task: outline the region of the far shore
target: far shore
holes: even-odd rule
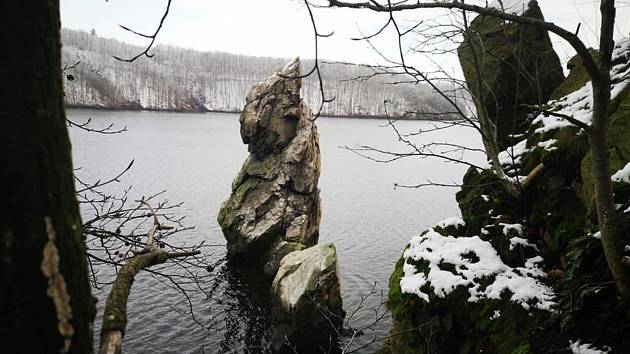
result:
[[[113,111],[152,112],[175,113],[206,114],[204,113],[224,113],[239,114],[243,112],[239,110],[213,110],[173,109],[160,109],[146,108],[137,106],[117,107],[112,107],[93,105],[86,105],[66,104],[66,109],[81,110],[92,110]],[[323,114],[322,113],[321,118],[336,118],[359,119],[388,119],[388,117],[383,115],[345,115]],[[392,120],[421,121],[443,122],[452,121],[452,119],[444,119],[440,120],[434,119],[410,118],[389,117]]]

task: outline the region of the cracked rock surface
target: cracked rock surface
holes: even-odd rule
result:
[[[312,111],[300,97],[301,78],[291,78],[301,76],[301,62],[296,57],[281,70],[252,88],[247,96],[245,108],[239,120],[241,125],[240,134],[250,153],[233,183],[230,198],[224,202],[219,212],[218,221],[228,242],[228,254],[231,259],[252,261],[254,259],[263,264],[265,273],[273,276],[277,270],[279,261],[286,253],[315,245],[319,238],[320,198],[317,186],[320,173],[320,159],[319,138]]]

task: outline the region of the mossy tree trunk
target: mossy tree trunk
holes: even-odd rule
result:
[[[91,327],[94,315],[94,302],[90,290],[84,246],[81,234],[81,222],[74,185],[70,143],[66,126],[62,83],[60,49],[60,20],[58,0],[3,0],[0,4],[0,15],[2,26],[0,33],[0,50],[2,54],[0,69],[0,180],[2,192],[2,209],[0,213],[0,331],[0,341],[4,353],[89,353],[93,351]]]

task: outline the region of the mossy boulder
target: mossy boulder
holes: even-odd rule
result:
[[[429,294],[428,302],[413,294],[402,292],[400,284],[403,277],[405,262],[412,264],[421,272],[427,271],[426,263],[419,263],[400,257],[391,278],[388,299],[394,322],[390,339],[382,351],[384,353],[459,353],[464,354],[481,353],[529,353],[529,334],[535,327],[536,323],[548,317],[550,313],[543,311],[530,311],[511,301],[509,293],[505,292],[500,299],[487,299],[471,302],[466,289],[459,287],[445,297],[439,297],[432,293],[432,286],[426,285],[421,289]],[[481,282],[491,283],[492,279],[481,280]]]
[[[473,95],[479,98],[479,102],[475,102],[478,112],[485,111],[490,119],[496,123],[498,144],[502,150],[511,144],[510,134],[522,134],[527,130],[528,112],[522,105],[524,104],[533,105],[546,103],[554,91],[565,79],[560,61],[553,48],[547,31],[534,26],[508,23],[500,19],[487,16],[478,16],[470,23],[471,36],[466,35],[458,50],[459,60],[469,89]],[[537,1],[530,1],[528,9],[522,14],[525,16],[545,20]],[[482,85],[477,78],[477,67],[478,63]]]

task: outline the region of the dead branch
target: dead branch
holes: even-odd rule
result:
[[[154,248],[152,244],[154,234],[158,229],[165,229],[160,223],[156,212],[144,198],[138,202],[148,208],[153,218],[153,225],[148,235],[146,247],[143,252],[135,255],[124,264],[115,279],[105,305],[101,334],[101,340],[99,354],[120,354],[122,350],[122,341],[125,332],[127,321],[127,301],[136,275],[142,270],[158,264],[162,264],[171,259],[190,257],[200,254],[199,250],[186,251],[180,252],[168,252],[164,251],[159,248]]]

